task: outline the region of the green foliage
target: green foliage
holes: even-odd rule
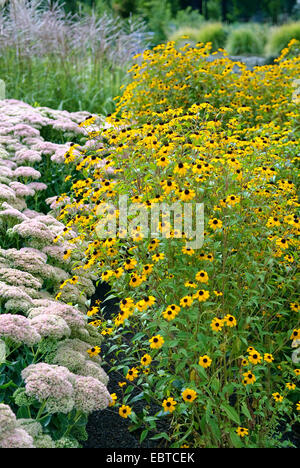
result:
[[[184,10],[179,10],[176,15],[171,21],[168,26],[171,33],[181,28],[192,28],[199,29],[204,20],[204,18],[197,10],[193,10],[190,6]]]
[[[241,26],[236,29],[232,30],[229,35],[226,45],[226,49],[230,55],[262,55],[264,50],[264,44],[261,38],[254,29],[248,26]]]
[[[13,49],[0,56],[0,64],[1,76],[6,81],[7,97],[26,101],[32,105],[36,102],[43,106],[71,111],[86,110],[105,114],[111,112],[114,108],[113,98],[117,95],[125,75],[125,69],[112,67],[109,63],[94,61],[88,55],[79,61],[79,57],[67,56],[61,61],[59,57],[18,57]]]
[[[281,50],[287,46],[291,39],[295,39],[300,40],[300,21],[274,28],[272,32],[269,40],[266,47],[266,51],[268,55],[272,56],[276,56],[280,54]]]
[[[222,24],[223,23],[216,22],[212,23],[207,23],[202,26],[199,31],[198,36],[198,41],[203,43],[212,42],[212,50],[214,51],[220,48],[223,48],[225,44],[227,34],[225,28]]]
[[[169,40],[175,42],[176,46],[181,47],[185,45],[187,43],[193,44],[195,45],[198,41],[198,30],[194,28],[188,27],[182,27],[177,30],[177,31],[170,35]]]

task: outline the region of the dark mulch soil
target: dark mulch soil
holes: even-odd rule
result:
[[[87,426],[88,440],[82,444],[84,448],[157,448],[166,447],[166,442],[153,441],[148,438],[141,443],[139,441],[140,435],[143,429],[132,432],[128,431],[131,423],[130,419],[124,419],[120,417],[117,411],[112,408],[108,408],[104,410],[92,413],[89,417]],[[300,424],[297,423],[292,426],[292,431],[286,431],[286,421],[282,421],[278,429],[283,434],[282,441],[290,441],[296,448],[300,448]],[[103,369],[108,373],[109,377],[108,389],[110,393],[119,393],[120,389],[117,383],[125,378],[121,378],[119,373],[110,371],[109,367],[104,364]],[[99,299],[103,301],[109,293],[110,289],[108,284],[102,283],[97,288],[95,294],[92,299],[92,306],[95,305],[95,301]],[[113,299],[105,302],[105,318],[107,319],[118,313],[119,308]],[[168,432],[169,428],[167,418],[158,422],[158,430],[162,432]],[[145,403],[137,401],[135,404],[135,412],[141,411]],[[162,409],[153,404],[149,411],[152,415]],[[234,405],[235,401],[235,395],[233,394],[230,400],[230,404]],[[102,348],[104,355],[106,350],[104,341]],[[110,358],[116,358],[112,352]],[[117,359],[121,360],[120,354]],[[150,432],[148,437],[151,437]]]
[[[130,419],[121,418],[118,413],[114,408],[108,408],[104,410],[95,412],[90,415],[87,426],[88,440],[82,444],[84,448],[156,448],[161,446],[159,441],[151,441],[148,437],[140,444],[139,439],[143,429],[132,432],[128,431],[131,423]],[[117,385],[120,380],[124,381],[124,377],[122,378],[118,372],[110,372],[110,368],[103,363],[103,368],[109,376],[108,391],[111,393],[120,393],[120,387]],[[95,305],[95,301],[99,298],[102,302],[110,291],[108,283],[101,283],[97,288],[95,294],[92,298],[92,306]],[[119,308],[112,299],[105,302],[105,318],[108,319],[113,315],[118,314]],[[168,425],[167,420],[158,423],[162,426],[157,428],[163,432],[168,432]],[[141,411],[145,403],[137,401],[135,404],[135,412]],[[153,415],[162,408],[152,404],[149,411]],[[106,348],[104,342],[102,346],[103,355],[105,355]],[[109,358],[116,358],[115,353],[111,353]],[[140,392],[133,392],[132,397]],[[121,358],[120,354],[117,358],[119,362]]]

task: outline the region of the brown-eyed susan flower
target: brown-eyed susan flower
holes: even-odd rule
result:
[[[294,329],[290,337],[291,340],[295,340],[300,338],[300,329]]]
[[[99,312],[99,307],[95,307],[96,306],[92,307],[87,313],[87,316],[90,317],[94,316],[95,315]]]
[[[96,347],[93,347],[87,350],[87,354],[88,353],[90,357],[96,356],[101,352],[101,348],[98,346],[94,346]]]
[[[117,400],[117,396],[116,393],[114,393],[110,394],[110,395],[112,399],[112,402],[109,403],[109,407],[110,407],[114,406]]]
[[[95,320],[91,322],[89,322],[89,325],[93,325],[91,326],[98,328],[96,327],[100,327],[102,323],[101,320]]]
[[[123,310],[131,309],[134,305],[134,302],[132,298],[128,297],[127,298],[123,298],[120,302],[120,309]]]
[[[197,288],[197,284],[192,281],[186,281],[184,285],[186,286],[184,287],[189,287],[195,289]]]
[[[155,297],[153,296],[145,296],[144,298],[137,302],[136,306],[140,311],[144,311],[151,307],[156,301]]]
[[[281,402],[283,400],[283,396],[281,395],[277,392],[273,393],[272,394],[273,397],[276,402]]]
[[[248,358],[249,362],[250,362],[255,365],[262,362],[262,357],[258,352],[254,350],[255,351],[250,352]]]
[[[160,260],[164,259],[165,255],[164,253],[158,253],[156,254],[155,254],[152,256],[152,260],[156,262],[158,262]]]
[[[210,219],[208,223],[210,227],[214,230],[219,229],[221,228],[223,224],[222,221],[216,218],[211,218],[213,219]]]
[[[144,354],[141,359],[140,361],[142,366],[149,366],[151,364],[152,360],[151,356],[148,354]]]
[[[188,201],[192,200],[196,195],[196,194],[195,190],[186,188],[187,189],[182,190],[181,194],[180,195],[180,199],[185,202]]]
[[[237,324],[236,318],[232,315],[231,314],[227,314],[224,318],[225,319],[223,319],[226,325],[232,328],[233,326],[234,328]]]
[[[127,372],[126,379],[130,381],[131,381],[135,380],[138,376],[139,371],[138,370],[138,369],[134,367],[132,368]]]
[[[299,411],[300,411],[300,401],[298,401],[296,405],[296,410]]]
[[[296,376],[300,376],[300,369],[294,369],[294,371],[293,371]]]
[[[205,290],[198,290],[193,296],[194,299],[198,299],[199,302],[205,302],[209,297],[210,296],[209,291]]]
[[[150,339],[149,340],[150,344],[150,348],[154,349],[158,349],[161,348],[164,342],[164,338],[160,335],[159,334],[154,336]]]
[[[210,367],[211,363],[212,363],[212,359],[209,356],[205,355],[204,356],[200,356],[199,359],[199,365],[204,368]]]
[[[290,303],[290,306],[291,310],[296,311],[294,312],[299,312],[300,310],[300,304],[299,304],[295,302],[294,303]]]
[[[283,250],[287,249],[289,246],[289,241],[287,239],[283,238],[280,238],[276,240],[276,243],[277,247],[278,247]]]
[[[233,206],[240,202],[240,197],[236,195],[228,195],[226,198],[226,203],[231,206]]]
[[[70,249],[68,249],[64,251],[63,256],[63,260],[66,260],[70,258],[72,250]]]
[[[125,260],[124,264],[124,268],[127,270],[134,269],[135,265],[136,267],[137,261],[137,260],[133,258],[129,258]]]
[[[179,162],[178,162],[174,169],[174,173],[181,175],[181,176],[186,174],[187,170],[189,169],[189,165],[187,163]]]
[[[164,409],[165,412],[169,411],[168,412],[172,413],[176,408],[175,408],[177,403],[172,397],[166,398],[168,399],[163,400],[162,405]]]
[[[126,405],[122,405],[119,409],[119,414],[122,418],[126,418],[131,414],[132,410],[130,407],[131,406]]]
[[[297,386],[293,383],[287,382],[286,384],[286,388],[289,390],[294,390],[296,387]]]
[[[217,297],[222,296],[223,296],[223,293],[219,291],[214,290],[213,293],[214,291],[214,293]]]
[[[184,401],[189,402],[193,402],[197,397],[197,392],[192,389],[186,388],[182,393],[182,397]]]
[[[196,274],[195,279],[199,282],[203,283],[207,283],[209,279],[208,275],[206,271],[200,270],[202,271],[200,271]]]
[[[189,247],[183,247],[182,249],[182,253],[186,254],[187,255],[191,256],[195,254],[195,250]]]
[[[169,321],[174,319],[178,314],[180,310],[180,307],[174,304],[172,304],[167,307],[165,311],[162,312],[163,317],[167,320]]]
[[[265,353],[264,356],[264,361],[265,361],[269,363],[273,363],[271,362],[275,360],[274,359],[273,355],[269,353]]]
[[[253,384],[255,383],[256,379],[255,375],[250,371],[246,371],[248,372],[243,373],[244,378],[243,383],[244,385]]]
[[[244,358],[243,358],[241,362],[241,364],[244,368],[245,367],[248,365],[248,360]]]
[[[164,168],[168,166],[170,164],[170,160],[166,157],[165,156],[161,156],[157,161],[157,163],[156,161],[157,166]]]
[[[249,434],[249,432],[247,428],[242,427],[238,427],[236,430],[237,435],[243,438],[244,437]]]
[[[137,287],[141,285],[146,279],[146,277],[137,275],[138,274],[132,274],[129,284],[129,286],[133,287]]]
[[[190,307],[193,303],[193,297],[188,295],[181,298],[180,303],[180,305],[184,308],[186,307]]]
[[[216,317],[212,320],[212,321],[210,325],[213,331],[217,332],[221,331],[224,325],[224,321],[223,320]]]
[[[120,278],[124,273],[124,269],[121,267],[117,268],[114,272],[114,274],[116,278]]]
[[[142,274],[147,275],[151,273],[153,269],[153,264],[147,264],[143,266],[143,269]]]
[[[77,284],[77,283],[79,280],[79,276],[74,276],[68,281],[73,285]]]
[[[122,387],[127,385],[127,382],[118,382],[118,385],[121,389]]]

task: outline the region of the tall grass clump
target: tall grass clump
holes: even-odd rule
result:
[[[232,55],[263,55],[264,49],[264,43],[263,39],[262,34],[258,34],[258,31],[247,25],[248,26],[240,26],[230,32],[226,45],[226,50]]]
[[[266,51],[267,55],[272,56],[277,56],[283,48],[287,47],[288,43],[293,39],[300,40],[300,21],[295,22],[283,25],[279,27],[274,28],[268,42],[266,47]]]
[[[212,42],[212,50],[214,51],[220,48],[224,48],[227,34],[225,29],[222,23],[216,22],[212,23],[207,23],[202,26],[199,31],[198,36],[198,41],[203,43]]]
[[[144,49],[149,39],[144,22],[136,19],[121,20],[106,13],[100,17],[93,15],[68,15],[58,3],[44,5],[41,0],[11,2],[0,10],[0,62],[1,78],[6,81],[8,97],[55,108],[62,108],[72,111],[86,109],[107,114],[114,108],[113,99],[117,94],[132,56]]]

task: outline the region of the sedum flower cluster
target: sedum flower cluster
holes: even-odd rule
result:
[[[64,173],[64,154],[70,148],[70,144],[54,143],[43,138],[44,128],[51,128],[67,138],[82,136],[86,130],[77,125],[89,115],[83,112],[71,113],[44,108],[35,108],[16,100],[0,100],[0,341],[1,345],[0,362],[1,375],[7,375],[4,384],[8,383],[3,403],[9,403],[14,399],[21,412],[32,416],[59,413],[71,418],[76,415],[106,408],[111,400],[106,388],[108,378],[101,366],[101,357],[90,357],[87,350],[101,344],[101,338],[88,323],[86,312],[89,304],[88,299],[95,292],[93,272],[87,271],[77,272],[73,265],[75,260],[79,266],[82,262],[82,254],[75,251],[75,247],[82,242],[79,238],[75,244],[69,241],[77,234],[55,217],[54,212],[45,214],[44,199],[56,169]],[[44,434],[40,423],[31,418],[18,420],[7,404],[0,404],[0,448],[32,448],[77,447],[79,442],[67,436],[51,438],[51,422],[47,430],[50,434]],[[11,396],[15,388],[9,382],[21,387]],[[48,162],[51,166],[49,174],[45,173]],[[63,291],[60,287],[61,282],[67,285]],[[57,241],[64,232],[63,241]],[[53,198],[53,207],[58,206]]]

